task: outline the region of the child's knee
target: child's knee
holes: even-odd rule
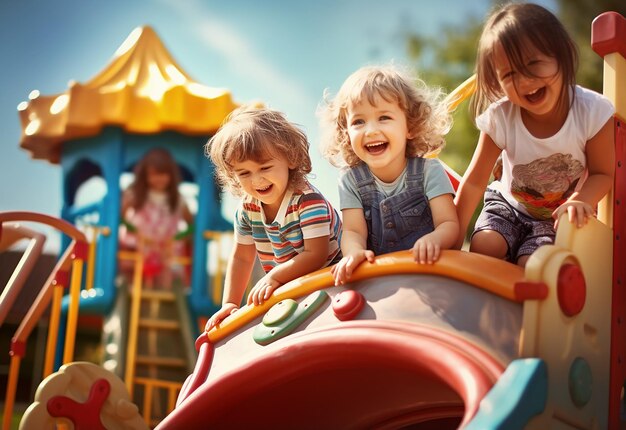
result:
[[[506,257],[508,249],[508,244],[501,234],[492,230],[483,230],[475,233],[472,237],[470,245],[470,252],[474,252],[502,259]]]
[[[523,255],[519,257],[516,263],[518,265],[522,267],[525,267],[529,258],[530,258],[530,255]]]

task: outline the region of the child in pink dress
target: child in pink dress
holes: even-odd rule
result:
[[[192,215],[179,192],[180,174],[178,166],[168,150],[157,148],[149,151],[137,164],[134,171],[136,178],[124,193],[122,203],[122,216],[125,224],[120,233],[120,242],[123,248],[138,249],[144,254],[144,268],[143,273],[146,286],[152,288],[155,282],[167,288],[171,287],[173,276],[172,258],[184,255],[184,242],[174,240],[183,223],[192,224]]]

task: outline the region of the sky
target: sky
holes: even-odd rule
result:
[[[325,89],[335,94],[345,78],[362,65],[391,62],[408,64],[404,34],[409,31],[426,36],[435,36],[443,25],[462,24],[469,16],[483,19],[492,3],[488,0],[447,0],[443,2],[428,0],[328,0],[305,1],[275,0],[231,0],[227,1],[199,0],[24,0],[1,2],[0,11],[0,119],[0,211],[15,210],[35,211],[59,217],[61,206],[61,167],[41,160],[32,160],[27,152],[19,148],[21,129],[16,107],[35,89],[45,96],[66,91],[69,81],[87,82],[108,65],[117,49],[135,27],[151,25],[179,65],[196,81],[204,85],[230,89],[235,102],[261,101],[270,107],[284,112],[290,120],[301,126],[310,139],[313,165],[312,183],[338,208],[337,171],[319,155],[318,122],[315,112]],[[224,208],[225,216],[230,219],[234,201],[228,200]]]

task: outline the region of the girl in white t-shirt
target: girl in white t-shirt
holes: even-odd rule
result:
[[[475,152],[461,183],[455,200],[461,228],[458,245],[462,242],[474,211],[484,193],[484,207],[476,223],[469,250],[525,265],[531,253],[541,245],[553,243],[556,225],[561,214],[567,213],[569,221],[580,227],[594,214],[596,205],[613,184],[614,160],[612,116],[615,110],[606,97],[575,85],[575,73],[578,59],[576,46],[562,25],[552,13],[537,4],[507,4],[495,11],[487,21],[479,42],[476,67],[477,91],[472,101],[472,109],[481,133]],[[502,176],[484,192],[494,165],[500,154],[502,158]]]

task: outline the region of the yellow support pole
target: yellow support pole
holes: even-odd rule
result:
[[[153,387],[151,383],[146,383],[144,390],[144,397],[143,411],[144,420],[149,427],[151,422],[152,409]]]
[[[212,278],[212,300],[214,304],[219,305],[221,304],[223,289],[223,282],[222,282],[224,262],[222,258],[221,238],[223,233],[216,231],[204,231],[204,237],[208,240],[213,241],[216,245],[216,267],[215,272]]]
[[[95,262],[97,251],[97,239],[99,235],[106,236],[110,235],[110,230],[108,226],[89,225],[87,226],[91,231],[92,233],[88,248],[87,266],[86,283],[85,289],[90,290],[91,288],[92,290],[95,276]]]
[[[87,268],[86,279],[86,290],[91,290],[93,287],[94,278],[95,274],[95,263],[96,245],[96,241],[98,234],[98,230],[96,226],[90,226],[91,234],[92,232],[91,239],[88,246]]]
[[[52,305],[48,331],[48,335],[46,343],[46,347],[43,374],[44,379],[48,376],[53,373],[54,362],[58,337],[58,333],[60,321],[61,305],[65,285],[59,283],[54,286],[53,290]]]
[[[134,364],[135,366],[137,344],[138,328],[138,323],[140,311],[142,280],[144,262],[142,252],[138,251],[135,256],[136,260],[133,282],[131,308],[131,312],[129,324],[129,330],[127,351],[125,377],[126,386],[132,400],[133,394],[135,371]]]
[[[7,385],[3,421],[3,430],[10,430],[11,421],[12,419],[15,396],[18,378],[21,359],[18,355],[12,355],[10,362],[9,377]]]
[[[175,408],[177,398],[180,387],[179,383],[178,386],[170,386],[168,389],[168,400],[167,405],[168,409],[168,413],[174,410]]]
[[[77,257],[72,263],[72,269],[70,287],[70,304],[68,310],[67,325],[63,361],[64,364],[73,361],[76,331],[77,325],[79,306],[80,290],[82,278],[83,266],[83,260]]]
[[[182,384],[178,382],[159,380],[143,377],[138,377],[134,379],[137,385],[141,385],[145,387],[146,392],[149,390],[154,392],[154,390],[163,389],[167,390],[168,396],[168,405],[167,412],[168,414],[175,409],[175,406],[178,395],[182,387]],[[152,417],[148,417],[144,409],[143,416],[147,423]]]
[[[626,120],[626,79],[620,79],[620,77],[626,76],[626,60],[619,52],[614,52],[606,55],[604,58],[603,79],[603,94],[611,100],[615,107],[616,115],[623,120]],[[613,227],[614,217],[613,211],[614,193],[614,188],[612,187],[608,194],[598,203],[598,214],[597,218],[608,226]]]
[[[215,272],[213,278],[213,302],[216,304],[220,304],[222,299],[223,292],[222,271],[222,257],[221,234],[216,232],[215,236],[216,250],[216,267]]]

